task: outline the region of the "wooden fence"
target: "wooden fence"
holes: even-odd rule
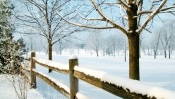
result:
[[[40,78],[44,81],[46,82],[61,93],[70,99],[77,99],[79,98],[77,92],[78,94],[78,88],[79,82],[78,84],[78,79],[82,80],[90,84],[100,88],[106,91],[122,98],[129,99],[155,99],[157,98],[156,94],[155,96],[151,94],[151,95],[146,93],[144,94],[140,92],[134,91],[128,87],[128,88],[123,87],[125,86],[118,85],[114,83],[105,81],[95,76],[87,74],[83,72],[76,69],[74,68],[80,68],[82,67],[77,67],[78,65],[78,58],[75,58],[69,59],[69,68],[67,69],[60,68],[55,66],[50,66],[47,64],[42,63],[44,62],[38,61],[35,57],[35,52],[31,52],[30,63],[31,66],[28,66],[31,68],[23,68],[25,67],[24,65],[21,69],[21,73],[27,76],[27,75],[29,76],[30,84],[32,88],[36,88],[36,76]],[[46,75],[44,75],[41,73],[35,70],[35,65],[36,63],[47,68],[60,73],[66,74],[69,76],[70,80],[70,88],[66,88],[62,86],[64,85],[57,84],[57,82],[51,78],[50,78]],[[170,95],[172,94],[171,91],[168,91]],[[131,82],[133,81],[134,83],[134,80],[130,80]],[[137,89],[138,89],[138,87],[134,88]],[[171,96],[175,97],[174,95]],[[144,85],[143,83],[142,85]],[[135,86],[137,86],[136,84]],[[166,95],[165,97],[167,97]],[[167,90],[166,91],[167,93]]]

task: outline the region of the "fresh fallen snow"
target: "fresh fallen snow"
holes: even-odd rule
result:
[[[60,87],[61,88],[62,88],[69,93],[70,93],[69,87],[68,87],[60,82],[54,78],[49,76],[48,75],[38,71],[34,70],[33,71],[37,72],[45,77],[49,78],[50,80],[56,83],[56,85]]]
[[[75,55],[72,55],[68,58],[71,59],[78,59],[77,55],[73,54]]]
[[[52,81],[56,83],[56,85],[60,87],[61,88],[62,88],[69,93],[70,93],[70,88],[62,83],[60,82],[56,79],[52,77],[47,74],[45,74],[41,72],[39,72],[35,70],[33,70],[33,71],[37,72],[45,77],[50,79]],[[79,92],[75,95],[79,98],[77,99],[90,99],[90,98]]]
[[[78,99],[92,99],[79,92],[76,94],[76,97],[78,97]]]
[[[96,70],[94,70],[86,68],[76,66],[74,69],[87,75],[100,79],[102,81],[114,84],[117,86],[119,86],[123,88],[127,91],[128,88],[131,91],[129,92],[133,92],[144,95],[148,95],[148,96],[157,98],[158,99],[175,99],[175,92],[160,88],[147,85],[140,82],[140,81],[128,79],[115,76],[108,74],[108,73]]]
[[[69,70],[69,66],[61,63],[48,60],[44,59],[41,59],[33,58],[40,63],[45,64],[49,66],[57,68],[61,70]]]
[[[4,74],[0,75],[0,99],[18,99],[17,94],[15,90],[15,87],[16,89],[18,92],[18,93],[20,92],[18,86],[19,83],[17,81],[15,84],[16,87],[13,86],[13,83],[9,80],[13,80],[12,76],[8,75],[2,75]],[[27,99],[43,99],[42,95],[38,91],[34,89],[28,89],[30,88],[26,89],[27,95]],[[18,80],[17,79],[16,76],[14,79]]]

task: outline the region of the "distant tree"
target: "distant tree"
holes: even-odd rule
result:
[[[124,46],[123,42],[124,44],[124,39],[122,35],[118,34],[119,35],[111,35],[107,38],[107,42],[108,48],[111,48],[114,58],[116,56],[116,52],[117,50],[119,54],[119,51],[124,50]]]
[[[96,52],[96,56],[98,57],[99,56],[99,52],[101,49],[103,45],[102,38],[101,34],[98,32],[94,32],[96,33],[89,33],[89,35],[87,37],[86,42],[86,46],[87,48],[92,50]]]
[[[58,41],[55,45],[55,49],[58,50],[59,54],[62,55],[62,51],[67,48],[71,45],[70,42],[71,41],[65,40],[62,40]]]
[[[115,57],[116,53],[116,50],[119,44],[119,40],[117,36],[116,35],[112,35],[107,38],[108,51],[110,48],[112,52],[114,57]]]
[[[163,25],[162,29],[161,27],[161,31],[162,33],[160,35],[160,41],[162,45],[164,52],[164,57],[167,58],[167,50],[169,50],[169,59],[170,57],[171,53],[170,55],[171,48],[173,44],[175,37],[175,31],[174,33],[175,29],[175,21],[171,20],[172,21],[169,21]]]
[[[160,37],[163,31],[161,31],[161,28],[160,30],[156,30],[153,32],[153,36],[151,42],[150,46],[151,45],[152,46],[154,54],[154,58],[155,60],[158,53],[158,50],[160,46]]]
[[[106,38],[103,38],[102,42],[103,46],[101,47],[102,53],[103,56],[108,55],[110,55],[110,52],[108,51],[109,47],[108,46],[108,41],[107,43]]]

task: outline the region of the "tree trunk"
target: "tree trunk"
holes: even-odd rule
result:
[[[171,57],[171,49],[169,45],[169,60]]]
[[[128,37],[129,45],[129,76],[131,79],[140,80],[139,65],[139,34],[133,33],[134,34],[130,34]]]
[[[140,80],[139,67],[139,43],[140,39],[139,41],[139,36],[140,34],[135,31],[138,29],[137,18],[134,16],[138,16],[137,13],[138,8],[136,4],[132,3],[135,1],[133,0],[128,0],[130,7],[126,10],[128,17],[128,34],[127,34],[129,45],[129,78],[131,79]]]
[[[166,48],[164,51],[164,57],[167,58]]]
[[[149,48],[148,46],[148,51],[147,55],[150,56],[150,53]]]
[[[139,58],[141,58],[141,41],[139,37]]]
[[[115,56],[115,46],[114,48],[114,58]]]
[[[51,60],[52,60],[52,44],[51,40],[48,40],[48,59]],[[53,70],[49,69],[49,73]]]
[[[157,53],[155,49],[154,50],[154,59],[156,59],[156,57]]]
[[[99,56],[98,51],[96,51],[97,58]]]

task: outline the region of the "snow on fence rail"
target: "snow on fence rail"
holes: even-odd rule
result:
[[[133,98],[146,99],[175,99],[175,92],[170,91],[165,89],[147,85],[140,82],[140,81],[122,78],[120,77],[113,76],[104,72],[85,68],[81,67],[78,67],[78,58],[75,56],[70,57],[69,62],[69,66],[67,65],[56,62],[45,60],[35,58],[35,53],[33,52],[32,51],[30,61],[31,63],[30,70],[28,69],[25,70],[30,72],[31,82],[31,87],[36,88],[36,76],[40,77],[42,79],[46,82],[64,95],[72,99],[76,98],[77,99],[85,99],[89,98],[87,97],[82,94],[78,92],[78,79],[80,79],[90,84],[100,88],[106,91],[122,98],[133,99]],[[70,89],[64,85],[56,81],[55,79],[48,76],[35,70],[35,63],[37,63],[40,65],[58,72],[66,74],[69,74],[70,78]]]

